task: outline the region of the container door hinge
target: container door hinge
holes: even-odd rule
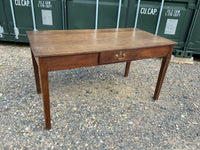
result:
[[[18,39],[19,39],[19,29],[16,27],[14,27],[15,38]]]
[[[1,25],[0,28],[0,38],[3,38],[4,29]]]

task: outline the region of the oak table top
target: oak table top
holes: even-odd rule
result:
[[[85,67],[93,66],[116,63],[126,62],[125,72],[124,76],[127,78],[131,62],[131,61],[136,60],[161,57],[163,58],[157,82],[156,87],[153,98],[157,100],[159,96],[163,82],[170,60],[174,45],[178,43],[167,39],[135,28],[120,28],[118,29],[100,29],[96,30],[92,29],[88,30],[61,30],[39,31],[28,31],[27,33],[30,44],[33,65],[37,92],[38,94],[42,92],[43,96],[43,103],[46,129],[51,129],[50,102],[49,93],[48,72],[52,71]]]
[[[59,56],[67,55],[82,54],[101,52],[117,50],[124,50],[156,47],[168,45],[174,45],[177,43],[168,39],[146,32],[138,29],[130,28],[120,28],[118,29],[101,29],[95,30],[91,29],[89,30],[65,30],[35,31],[37,32],[31,31],[27,32],[31,47],[33,51],[35,57]]]

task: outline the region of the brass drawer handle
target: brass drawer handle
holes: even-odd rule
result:
[[[120,50],[120,53],[115,55],[118,60],[123,60],[125,58],[126,54],[121,52]]]

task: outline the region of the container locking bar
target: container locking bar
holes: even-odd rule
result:
[[[4,29],[1,25],[0,28],[0,38],[3,38]]]
[[[138,0],[137,9],[135,20],[135,23],[134,28],[138,27],[137,26],[138,19],[139,13],[140,4],[140,0]]]
[[[12,16],[13,21],[14,29],[15,38],[18,39],[19,39],[19,31],[17,27],[16,26],[16,22],[14,12],[12,0],[10,0],[10,4]]]
[[[95,25],[95,29],[99,28],[98,27],[98,14],[99,4],[99,0],[96,0],[96,14]]]
[[[160,9],[159,16],[157,23],[155,34],[156,36],[158,33],[159,27],[162,14],[162,12],[164,4],[164,0],[162,0]]]
[[[119,28],[120,16],[121,12],[121,8],[122,0],[119,0],[118,15],[117,21],[117,25],[116,28]]]
[[[32,13],[33,27],[33,31],[37,31],[36,27],[35,14],[34,9],[33,0],[31,0],[31,7]]]

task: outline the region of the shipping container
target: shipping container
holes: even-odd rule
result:
[[[2,18],[4,19],[4,23],[7,24],[7,25],[9,29],[10,35],[6,40],[10,41],[23,42],[28,42],[27,36],[26,35],[26,31],[33,30],[54,30],[63,29],[63,22],[62,1],[60,0],[29,0],[1,0],[2,5],[5,10],[3,15],[1,15],[1,20]],[[6,19],[3,18],[7,18],[7,23],[6,20]]]
[[[197,51],[200,49],[198,32],[199,34],[199,19],[193,19],[199,17],[199,13],[197,13],[197,0],[0,0],[0,40],[3,41],[28,42],[26,31],[49,30],[79,29],[98,29],[102,28],[135,27],[178,42],[173,52],[175,56],[186,56],[191,57],[186,53]]]

